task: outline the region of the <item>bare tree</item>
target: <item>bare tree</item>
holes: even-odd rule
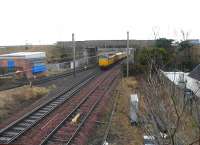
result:
[[[182,41],[184,41],[188,40],[189,34],[189,32],[188,31],[184,31],[182,28],[180,32],[181,33],[182,39]]]
[[[198,143],[198,145],[200,145],[200,101],[198,97],[196,95],[200,90],[200,85],[197,90],[196,90],[192,96],[191,100],[190,101],[190,107],[192,116],[194,123],[194,125],[198,128],[197,135],[196,139],[194,139],[191,143],[190,141],[189,145],[194,145]]]
[[[156,40],[160,38],[159,34],[160,36],[160,30],[158,26],[154,26],[152,29],[154,38],[154,40]]]
[[[164,145],[168,144],[173,145],[191,144],[192,145],[200,141],[200,124],[199,99],[196,97],[192,97],[193,101],[195,102],[193,106],[194,113],[191,115],[188,110],[190,104],[191,98],[187,96],[185,92],[186,88],[181,89],[167,79],[159,69],[156,72],[149,74],[146,78],[141,81],[141,86],[142,86],[141,90],[140,90],[144,97],[144,113],[142,117],[145,123],[145,129],[144,127],[145,132],[151,135],[155,136],[155,140],[156,144],[160,145]],[[195,94],[192,95],[195,96]]]

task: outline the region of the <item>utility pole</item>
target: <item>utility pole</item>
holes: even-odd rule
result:
[[[133,48],[133,64],[135,64],[135,54],[136,48]]]
[[[74,33],[72,33],[72,37],[73,49],[73,67],[74,71],[73,72],[74,76],[76,76],[76,67],[75,69],[76,65],[75,67],[76,56],[75,43],[74,37]]]
[[[127,53],[127,78],[129,75],[129,31],[127,31],[127,51],[126,49]]]

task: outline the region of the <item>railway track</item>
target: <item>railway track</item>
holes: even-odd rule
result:
[[[51,76],[36,80],[32,83],[35,85],[45,83],[45,82],[55,80],[59,78],[61,78],[71,75],[73,75],[74,71],[73,73],[73,70],[68,71],[70,72],[66,72],[59,74],[58,74]],[[93,68],[91,67],[86,68],[88,69],[82,68],[80,68],[75,71],[77,72],[82,72],[86,70]]]
[[[43,104],[37,107],[36,108],[19,119],[10,124],[5,128],[1,130],[0,131],[0,143],[7,144],[11,143],[17,139],[17,138],[23,134],[28,130],[38,123],[39,121],[43,119],[49,114],[54,111],[57,107],[61,105],[68,100],[75,94],[84,86],[97,75],[93,73],[79,83],[74,83],[70,89],[64,90],[60,92],[53,98],[49,100]]]
[[[54,145],[63,144],[67,145],[72,144],[80,144],[80,142],[78,143],[74,140],[81,130],[89,118],[104,96],[111,90],[113,83],[117,77],[119,73],[119,70],[113,69],[104,79],[92,88],[89,92],[72,110],[55,128],[49,134],[49,135],[44,138],[40,144],[41,145]],[[76,124],[72,124],[71,121],[76,114],[81,114],[81,119],[80,123]]]
[[[37,85],[45,83],[49,81],[55,80],[61,78],[68,76],[73,75],[73,71],[68,71],[70,72],[66,72],[59,74],[54,75],[47,77],[43,78],[34,80],[33,83],[33,85]],[[27,85],[29,82],[26,80],[24,80],[17,83],[11,85],[15,85],[13,86],[8,86],[5,88],[0,88],[0,91],[13,89],[19,87],[24,86],[22,85]],[[86,69],[83,68],[77,69],[77,72],[82,72],[89,69],[93,68],[94,67],[89,67]]]
[[[97,75],[93,74],[90,75],[80,83],[73,84],[71,88],[63,91],[58,94],[53,98],[47,102],[39,106],[19,119],[9,125],[5,128],[0,131],[0,144],[8,144],[12,143],[19,144],[35,144],[33,145],[40,144],[49,144],[55,139],[55,135],[63,129],[63,125],[70,125],[70,121],[77,113],[81,113],[81,123],[77,125],[73,126],[64,127],[64,131],[66,128],[67,130],[71,128],[74,131],[68,132],[71,134],[68,139],[64,138],[64,141],[68,140],[70,144],[79,133],[79,132],[93,112],[98,105],[101,100],[112,85],[112,83],[116,78],[117,74],[119,73],[119,69],[115,69],[120,66],[115,66],[110,70],[106,72],[96,79],[90,83],[89,82]],[[51,120],[55,125],[56,126],[51,126]],[[58,142],[54,142],[52,143],[58,144]],[[87,86],[88,87],[82,87]]]

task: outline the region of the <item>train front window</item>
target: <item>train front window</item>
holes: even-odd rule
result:
[[[103,55],[100,55],[99,58],[102,59],[107,59],[107,56]]]

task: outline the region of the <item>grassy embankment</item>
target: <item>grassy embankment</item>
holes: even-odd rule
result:
[[[47,88],[43,87],[37,87],[33,86],[32,88],[28,86],[24,86],[22,87],[21,87],[9,90],[3,91],[0,92],[0,122],[7,118],[9,115],[13,114],[17,111],[18,111],[22,108],[29,106],[29,105],[48,93],[52,88],[51,87]]]

